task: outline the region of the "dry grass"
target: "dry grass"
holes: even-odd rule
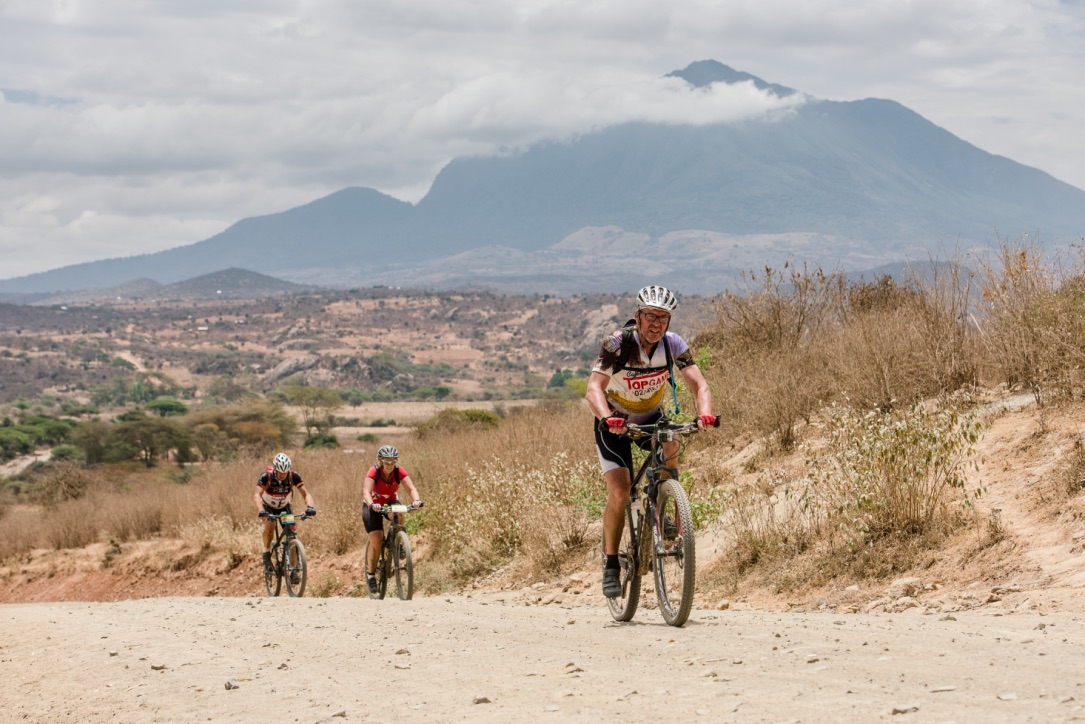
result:
[[[1057,262],[1046,264],[1040,249],[1034,246],[1004,244],[1001,247],[995,261],[984,266],[982,340],[992,372],[1010,385],[1019,385],[1032,392],[1040,405],[1081,399],[1085,388],[1085,279],[1081,274],[1081,263],[1065,268]]]

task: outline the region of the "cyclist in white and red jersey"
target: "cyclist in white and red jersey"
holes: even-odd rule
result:
[[[405,487],[412,500],[412,507],[421,508],[423,503],[413,482],[405,469],[398,465],[399,452],[397,448],[391,445],[384,445],[377,450],[377,465],[372,466],[363,480],[363,525],[369,537],[368,556],[366,562],[367,585],[371,593],[377,593],[378,587],[375,577],[375,571],[384,537],[382,510],[384,506],[399,502],[398,489],[401,484]],[[402,523],[402,513],[398,517]]]
[[[283,451],[275,456],[272,463],[258,479],[253,498],[259,517],[264,520],[263,537],[263,562],[265,567],[270,566],[270,549],[275,529],[275,520],[268,520],[269,514],[276,514],[284,512],[292,512],[291,505],[292,493],[296,489],[303,494],[307,507],[306,515],[311,517],[316,515],[314,500],[304,485],[301,475],[292,468],[292,461]]]
[[[611,598],[621,596],[618,552],[631,485],[632,463],[631,439],[620,435],[626,431],[626,423],[649,424],[661,417],[665,396],[672,391],[672,369],[676,367],[694,397],[698,412],[698,425],[701,429],[714,423],[711,392],[686,343],[679,335],[668,331],[672,313],[678,304],[673,294],[663,286],[649,285],[638,292],[635,326],[627,331],[619,330],[604,339],[587,385],[586,399],[596,418],[595,436],[598,455],[607,489],[607,500],[604,512],[605,559],[602,583],[604,595]],[[668,467],[676,467],[679,442],[663,443]],[[648,440],[637,443],[647,447]]]

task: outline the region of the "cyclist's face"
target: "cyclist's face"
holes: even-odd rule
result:
[[[274,474],[277,479],[281,481],[285,479],[288,473],[284,471],[274,470]]]
[[[384,470],[391,470],[396,464],[397,460],[393,459],[382,458],[379,462]]]
[[[637,311],[637,316],[639,323],[639,331],[642,338],[652,344],[657,343],[663,336],[669,326],[670,316],[668,313],[650,309],[645,309]]]

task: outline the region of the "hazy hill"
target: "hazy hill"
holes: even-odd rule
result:
[[[18,301],[42,305],[75,304],[121,300],[156,300],[219,299],[242,299],[263,298],[312,291],[315,287],[297,284],[238,268],[231,268],[167,285],[145,278],[107,288],[81,290],[43,297],[36,297]]]
[[[91,278],[101,287],[143,277],[166,284],[227,267],[240,267],[291,280],[323,285],[412,284],[445,287],[475,284],[501,289],[566,292],[637,285],[628,275],[628,258],[670,261],[660,274],[702,293],[725,287],[736,271],[794,255],[853,270],[921,256],[923,248],[980,244],[1028,232],[1048,243],[1069,243],[1085,235],[1085,192],[1037,170],[975,148],[894,101],[875,99],[839,102],[809,99],[794,112],[779,118],[704,126],[681,126],[639,123],[616,126],[566,142],[545,142],[509,156],[455,159],[440,172],[427,195],[415,206],[368,189],[348,188],[304,206],[268,216],[245,219],[203,242],[154,254],[88,263],[0,282],[0,293],[81,288]],[[696,87],[715,82],[749,82],[781,96],[798,92],[711,61],[701,61],[675,73]],[[574,242],[601,235],[623,241],[602,246]]]

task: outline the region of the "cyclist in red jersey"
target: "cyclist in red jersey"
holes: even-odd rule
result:
[[[423,507],[423,503],[413,482],[405,470],[398,466],[399,451],[394,446],[384,445],[377,452],[377,465],[372,466],[363,480],[363,523],[369,538],[369,548],[366,563],[367,585],[371,593],[377,593],[378,587],[375,577],[375,571],[384,537],[382,508],[387,505],[398,502],[398,489],[401,484],[405,487],[412,500],[412,507],[417,508]]]

